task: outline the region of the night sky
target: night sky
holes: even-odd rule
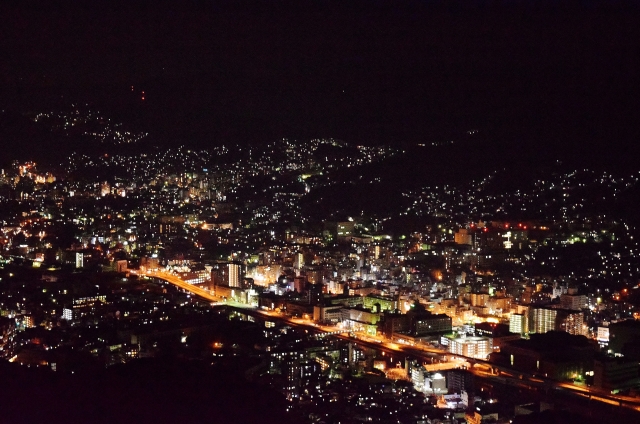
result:
[[[573,148],[601,143],[622,148],[638,140],[640,53],[640,14],[633,2],[505,2],[327,2],[133,2],[90,2],[78,8],[77,2],[14,2],[0,6],[0,107],[23,112],[87,102],[170,143],[192,142],[200,145],[273,141],[277,138],[334,137],[357,143],[413,143],[442,138],[453,132],[479,128],[515,140],[553,139]]]

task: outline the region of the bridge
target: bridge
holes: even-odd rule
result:
[[[176,276],[167,272],[146,270],[130,270],[129,272],[135,275],[151,277],[161,279],[182,289],[212,302],[218,302],[221,300],[209,291],[195,285],[188,283]]]

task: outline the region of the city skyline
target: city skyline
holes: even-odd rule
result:
[[[448,2],[97,2],[78,5],[63,1],[44,5],[31,2],[0,6],[0,372],[0,395],[9,401],[0,411],[0,422],[221,422],[433,424],[437,423],[634,422],[640,413],[640,177],[638,140],[640,48],[637,5],[625,2],[530,3]]]

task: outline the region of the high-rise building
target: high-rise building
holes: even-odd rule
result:
[[[565,331],[570,334],[575,335],[585,335],[584,321],[584,317],[582,312],[575,312],[571,313],[567,313],[563,318],[560,324],[560,330]]]
[[[545,333],[549,331],[563,331],[573,335],[585,335],[584,316],[583,312],[579,311],[563,309],[557,309],[545,307],[533,307],[530,311],[530,331],[537,333]]]
[[[531,326],[530,330],[535,333],[545,333],[549,331],[554,331],[556,328],[556,319],[558,310],[550,308],[543,308],[540,307],[536,308],[531,308]]]
[[[242,268],[240,264],[234,263],[228,263],[227,266],[227,285],[230,287],[241,287],[242,283]]]
[[[322,304],[324,298],[323,293],[323,283],[318,283],[316,284],[310,284],[308,288],[308,300],[310,305],[315,305]]]
[[[220,263],[213,266],[211,270],[211,279],[214,286],[225,286],[237,288],[241,288],[243,279],[242,265],[237,263],[230,262],[228,263]]]
[[[523,335],[529,332],[529,328],[528,316],[524,314],[519,314],[513,313],[515,314],[511,314],[509,325],[509,330],[511,333],[515,333]]]
[[[84,264],[84,254],[81,252],[76,252],[75,258],[76,268],[83,268]]]
[[[580,310],[586,307],[586,295],[571,294],[567,293],[568,294],[560,294],[560,301],[562,309],[575,310]]]

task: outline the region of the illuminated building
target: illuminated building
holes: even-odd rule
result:
[[[81,252],[76,252],[75,257],[75,264],[76,268],[83,268],[84,264],[84,254]]]
[[[395,298],[389,297],[370,295],[368,295],[363,298],[363,304],[365,308],[373,309],[377,308],[377,312],[388,311],[392,311],[397,309],[397,301]]]
[[[35,324],[34,319],[32,315],[26,315],[24,316],[23,317],[23,324],[24,328],[31,328],[35,327]]]
[[[560,329],[570,334],[575,335],[585,335],[586,331],[584,324],[584,317],[582,312],[578,312],[576,313],[567,313],[560,325]]]
[[[489,298],[486,305],[493,313],[497,313],[510,310],[511,305],[511,298],[507,297],[498,296],[494,296]]]
[[[500,351],[501,347],[510,342],[521,338],[521,334],[510,332],[508,324],[499,324],[487,322],[482,323],[476,323],[474,327],[474,332],[476,336],[482,336],[490,338],[493,351]]]
[[[511,314],[509,325],[509,330],[511,333],[515,333],[523,335],[529,333],[528,324],[528,316],[524,314],[517,314],[513,313],[515,314]]]
[[[77,298],[73,300],[72,304],[63,309],[62,319],[72,321],[96,312],[96,308],[106,303],[106,296],[102,295],[96,295],[98,296],[83,297]]]
[[[150,257],[144,257],[142,258],[140,263],[140,267],[149,270],[156,270],[159,268],[160,264],[159,260],[156,255],[154,255]]]
[[[313,320],[319,322],[340,322],[346,319],[343,305],[330,305],[332,306],[314,305],[314,315]]]
[[[424,391],[425,387],[425,380],[426,370],[422,367],[417,364],[411,367],[410,374],[411,381],[414,385],[415,389],[419,391]]]
[[[101,185],[100,190],[100,194],[103,198],[104,197],[110,194],[111,190],[111,189],[110,185],[106,182],[103,182]]]
[[[441,373],[435,373],[428,376],[425,380],[425,393],[442,394],[447,393],[446,379]]]
[[[602,345],[608,345],[610,337],[609,328],[608,326],[599,326],[597,330],[597,338],[598,342]]]
[[[381,318],[380,313],[371,312],[369,309],[361,307],[353,307],[348,309],[349,315],[350,320],[364,323],[369,324],[376,324]]]
[[[4,317],[0,317],[0,357],[7,359],[14,355],[16,328],[16,324],[14,319]]]
[[[330,294],[342,294],[344,291],[344,284],[336,280],[330,280],[326,286],[327,292]]]
[[[458,338],[449,339],[448,348],[448,352],[478,359],[487,359],[488,356],[493,350],[491,339],[487,337],[462,337]]]
[[[202,270],[202,271],[180,272],[177,273],[178,277],[184,281],[190,284],[202,284],[207,281],[210,274],[206,270]]]
[[[226,285],[230,287],[236,287],[240,288],[242,281],[242,265],[235,263],[227,263],[226,266],[226,271],[225,275],[226,279]]]
[[[487,293],[471,293],[470,298],[471,307],[472,306],[486,306],[487,302],[490,297],[491,296]]]
[[[454,236],[454,240],[456,244],[472,245],[473,241],[472,236],[467,229],[462,228],[457,231]]]
[[[288,358],[284,363],[285,387],[285,393],[288,400],[290,401],[299,397],[301,389],[302,383],[302,365],[300,361],[292,358]]]
[[[74,310],[71,308],[64,308],[63,310],[62,319],[70,321],[74,319]]]
[[[406,314],[409,319],[409,333],[413,336],[422,336],[432,334],[450,333],[452,328],[452,318],[443,314],[434,314],[426,310],[423,305],[416,301],[410,308],[410,309]]]
[[[545,333],[556,329],[556,324],[557,310],[550,308],[542,308],[539,307],[535,308],[531,308],[531,322],[532,324],[530,330],[535,333]]]
[[[448,391],[445,377],[439,373],[430,373],[421,364],[414,360],[412,360],[407,362],[407,373],[416,390],[424,393],[433,394],[444,394]]]
[[[530,311],[530,331],[536,333],[545,333],[549,331],[563,331],[573,335],[584,335],[585,331],[584,325],[584,314],[581,312],[563,309],[558,309],[543,307],[532,307]]]
[[[278,281],[278,279],[282,274],[282,265],[275,265],[259,265],[254,268],[252,272],[248,272],[248,274],[253,276],[254,281],[256,285],[266,287]],[[299,290],[300,292],[303,290]]]

